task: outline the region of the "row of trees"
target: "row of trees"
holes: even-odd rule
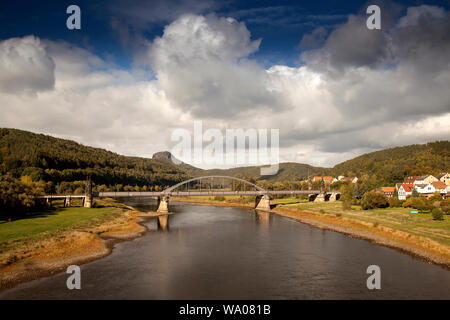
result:
[[[10,176],[0,176],[0,217],[4,218],[13,215],[21,215],[34,210],[44,208],[44,201],[35,197],[42,194],[48,189],[48,184],[42,181],[35,183],[28,177],[24,177],[23,179],[16,179]]]

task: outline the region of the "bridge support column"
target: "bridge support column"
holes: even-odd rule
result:
[[[158,228],[165,231],[166,230],[168,229],[169,225],[169,216],[168,214],[164,214],[159,216],[158,217]]]
[[[93,197],[92,194],[90,195],[86,195],[84,199],[84,207],[87,208],[92,208],[93,201]]]
[[[329,202],[335,202],[337,199],[337,194],[334,192],[332,192],[329,198]]]
[[[90,178],[88,178],[86,182],[85,193],[84,204],[82,205],[86,208],[92,208],[93,201],[92,188],[92,182]]]
[[[263,196],[257,196],[255,200],[256,204],[255,209],[258,210],[269,211],[271,210],[270,205],[270,199],[269,195],[265,195]]]
[[[65,207],[70,207],[71,205],[71,197],[69,196],[65,198]]]
[[[46,198],[46,203],[50,208],[52,205],[52,200],[50,198]]]
[[[318,194],[314,201],[316,203],[326,202],[325,201],[325,194],[326,193],[322,192]]]
[[[165,213],[169,212],[169,196],[163,196],[158,198],[158,207],[157,212],[161,212]]]

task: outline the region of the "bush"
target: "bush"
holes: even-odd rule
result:
[[[424,203],[425,204],[420,204],[415,207],[418,211],[423,212],[428,212],[432,211],[434,207],[431,205]]]
[[[406,208],[407,207],[418,209],[424,206],[428,205],[426,199],[422,198],[408,198],[403,204],[402,206]]]
[[[388,199],[389,207],[401,207],[403,203],[403,202],[396,197],[392,197]]]
[[[342,202],[342,206],[343,210],[347,211],[352,209],[352,201],[350,200],[345,200]]]
[[[387,198],[383,193],[372,191],[365,193],[362,199],[361,203],[362,209],[366,210],[370,209],[379,208],[384,208],[389,206],[389,204]]]
[[[223,196],[216,196],[215,195],[214,200],[219,201],[225,201],[225,197]]]
[[[440,209],[436,208],[432,210],[432,214],[433,220],[444,220],[443,212]]]
[[[440,202],[440,206],[441,208],[446,207],[450,207],[450,198],[447,198],[445,199]]]
[[[445,206],[441,207],[441,209],[443,213],[448,215],[449,213],[450,215],[450,206]]]

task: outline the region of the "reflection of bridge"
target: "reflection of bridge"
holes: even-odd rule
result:
[[[50,202],[53,199],[64,199],[64,205],[69,207],[71,198],[82,198],[84,207],[91,207],[93,197],[107,197],[111,198],[132,197],[156,197],[158,201],[158,212],[165,213],[169,212],[169,198],[175,196],[233,196],[237,195],[242,196],[256,196],[255,203],[255,209],[269,211],[270,209],[270,200],[271,196],[280,195],[308,195],[310,201],[321,202],[328,200],[335,201],[339,196],[339,192],[326,192],[322,190],[266,190],[248,181],[236,177],[213,175],[215,176],[206,176],[190,179],[177,184],[160,192],[155,191],[141,192],[88,192],[92,189],[89,180],[86,187],[87,191],[85,195],[54,195],[42,196]],[[213,179],[222,179],[222,188],[224,179],[240,183],[240,184],[247,185],[254,189],[249,191],[243,190],[236,191],[228,190],[216,190],[212,188],[212,183]],[[210,180],[209,189],[202,189],[202,180]],[[197,187],[200,182],[200,189],[189,190],[189,186],[193,184]],[[185,191],[177,190],[185,185]]]

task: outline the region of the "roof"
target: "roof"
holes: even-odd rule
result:
[[[342,180],[340,181],[352,181],[357,177],[344,177],[340,179]]]
[[[441,173],[437,175],[436,178],[439,179],[440,179],[444,176],[448,174],[449,173]]]
[[[439,181],[435,182],[433,182],[432,185],[437,189],[446,189],[447,185],[443,182]]]
[[[330,176],[314,176],[314,180],[321,180],[323,179],[325,181],[330,181],[334,180],[334,178]]]
[[[406,182],[413,182],[419,178],[419,176],[410,176],[406,178],[405,177],[404,182],[408,183]]]
[[[406,193],[407,192],[412,192],[413,188],[413,185],[411,184],[402,184],[402,186]]]
[[[380,187],[380,190],[385,193],[393,193],[395,191],[395,187]]]

